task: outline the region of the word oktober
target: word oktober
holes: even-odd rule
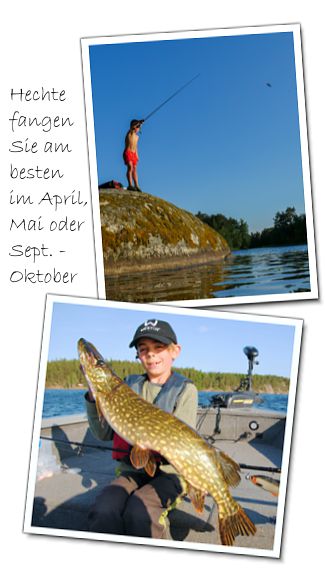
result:
[[[57,283],[69,284],[73,282],[78,273],[64,272],[59,271],[55,267],[49,272],[41,272],[39,269],[35,271],[28,271],[26,268],[22,271],[15,270],[11,273],[10,278],[10,282],[15,283],[21,282],[34,284],[37,283],[43,283],[47,284],[52,282]]]

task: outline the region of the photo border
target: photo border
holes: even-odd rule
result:
[[[23,530],[26,533],[126,543],[204,551],[280,558],[281,540],[283,532],[285,503],[288,481],[288,474],[298,376],[299,362],[303,323],[302,319],[265,315],[234,313],[221,311],[180,308],[156,305],[137,304],[67,296],[54,295],[48,294],[46,300],[37,392],[36,397],[34,421]],[[143,312],[147,315],[159,313],[163,317],[173,314],[184,316],[253,322],[274,325],[285,325],[295,328],[291,363],[290,386],[288,394],[288,402],[281,468],[282,481],[278,498],[277,519],[275,527],[274,543],[272,550],[208,544],[192,542],[183,542],[175,540],[158,540],[154,539],[106,534],[33,526],[31,525],[36,481],[40,434],[45,387],[46,374],[51,334],[53,307],[57,303],[91,306],[104,309],[129,310]]]
[[[224,36],[255,35],[280,32],[293,32],[299,120],[303,186],[307,231],[307,240],[310,283],[310,291],[278,294],[259,294],[252,296],[209,298],[190,300],[160,301],[154,303],[175,306],[206,306],[276,302],[314,299],[318,299],[318,289],[316,259],[315,239],[313,219],[312,198],[306,111],[300,24],[285,24],[270,26],[253,26],[233,28],[178,31],[147,33],[139,33],[127,35],[117,35],[101,37],[89,37],[81,39],[81,48],[83,67],[84,89],[91,189],[92,199],[96,267],[97,271],[98,294],[99,298],[110,300],[106,295],[100,212],[99,203],[95,133],[91,81],[91,73],[89,53],[90,46],[157,41],[180,39],[217,37]]]

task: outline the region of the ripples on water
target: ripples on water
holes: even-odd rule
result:
[[[43,411],[43,418],[54,417],[75,414],[83,414],[86,412],[84,399],[85,389],[47,389],[45,391]],[[288,395],[283,395],[263,394],[261,397],[261,403],[256,403],[255,407],[271,410],[285,412],[287,407]],[[199,406],[208,406],[211,398],[216,392],[199,391]]]
[[[210,298],[254,296],[258,295],[295,293],[310,291],[310,280],[307,245],[270,248],[261,248],[246,250],[234,251],[230,257],[217,264],[170,270],[145,272],[106,277],[106,298],[113,300],[120,300],[130,302],[152,302],[205,299]]]

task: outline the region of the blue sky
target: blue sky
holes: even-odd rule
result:
[[[257,231],[273,225],[275,213],[294,205],[298,214],[305,212],[304,202],[293,35],[290,31],[261,34],[154,41],[133,42],[90,46],[90,59],[97,160],[99,184],[113,178],[127,185],[122,157],[125,136],[131,119],[145,117],[180,87],[196,75],[201,75],[144,124],[139,142],[140,161],[138,168],[140,186],[145,191],[162,198],[192,212],[218,213],[247,221],[250,231]]]
[[[261,317],[261,322],[246,320],[234,320],[218,317],[209,313],[205,316],[190,314],[169,313],[166,308],[156,311],[148,309],[144,306],[133,309],[114,306],[74,304],[55,302],[53,306],[52,322],[49,347],[49,360],[77,358],[77,340],[82,337],[94,344],[106,359],[135,360],[135,349],[128,348],[136,328],[148,319],[164,319],[172,325],[183,350],[175,366],[190,367],[205,371],[247,373],[248,361],[242,350],[246,346],[255,346],[259,352],[259,365],[254,370],[260,374],[273,374],[290,377],[295,327],[291,325],[266,322],[266,317]]]

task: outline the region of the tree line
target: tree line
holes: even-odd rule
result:
[[[87,388],[86,381],[80,367],[79,359],[72,360],[60,359],[62,360],[49,361],[47,365],[46,381],[45,388]],[[238,387],[244,375],[239,373],[228,373],[206,372],[192,368],[175,368],[175,371],[181,373],[192,381],[196,386],[200,390],[231,391]],[[253,389],[258,392],[263,392],[271,390],[276,393],[287,393],[289,389],[289,378],[273,375],[261,375],[255,374],[253,377]],[[143,368],[141,364],[136,362],[130,361],[111,360],[107,362],[117,375],[122,378],[132,374],[139,374],[143,373]]]
[[[273,219],[273,226],[262,230],[261,232],[249,232],[248,224],[243,219],[237,220],[233,218],[228,218],[221,214],[214,214],[210,215],[199,212],[195,216],[214,229],[223,236],[232,250],[241,249],[246,249],[258,247],[307,244],[306,218],[305,214],[298,215],[294,207],[288,207],[285,211],[276,213]]]

